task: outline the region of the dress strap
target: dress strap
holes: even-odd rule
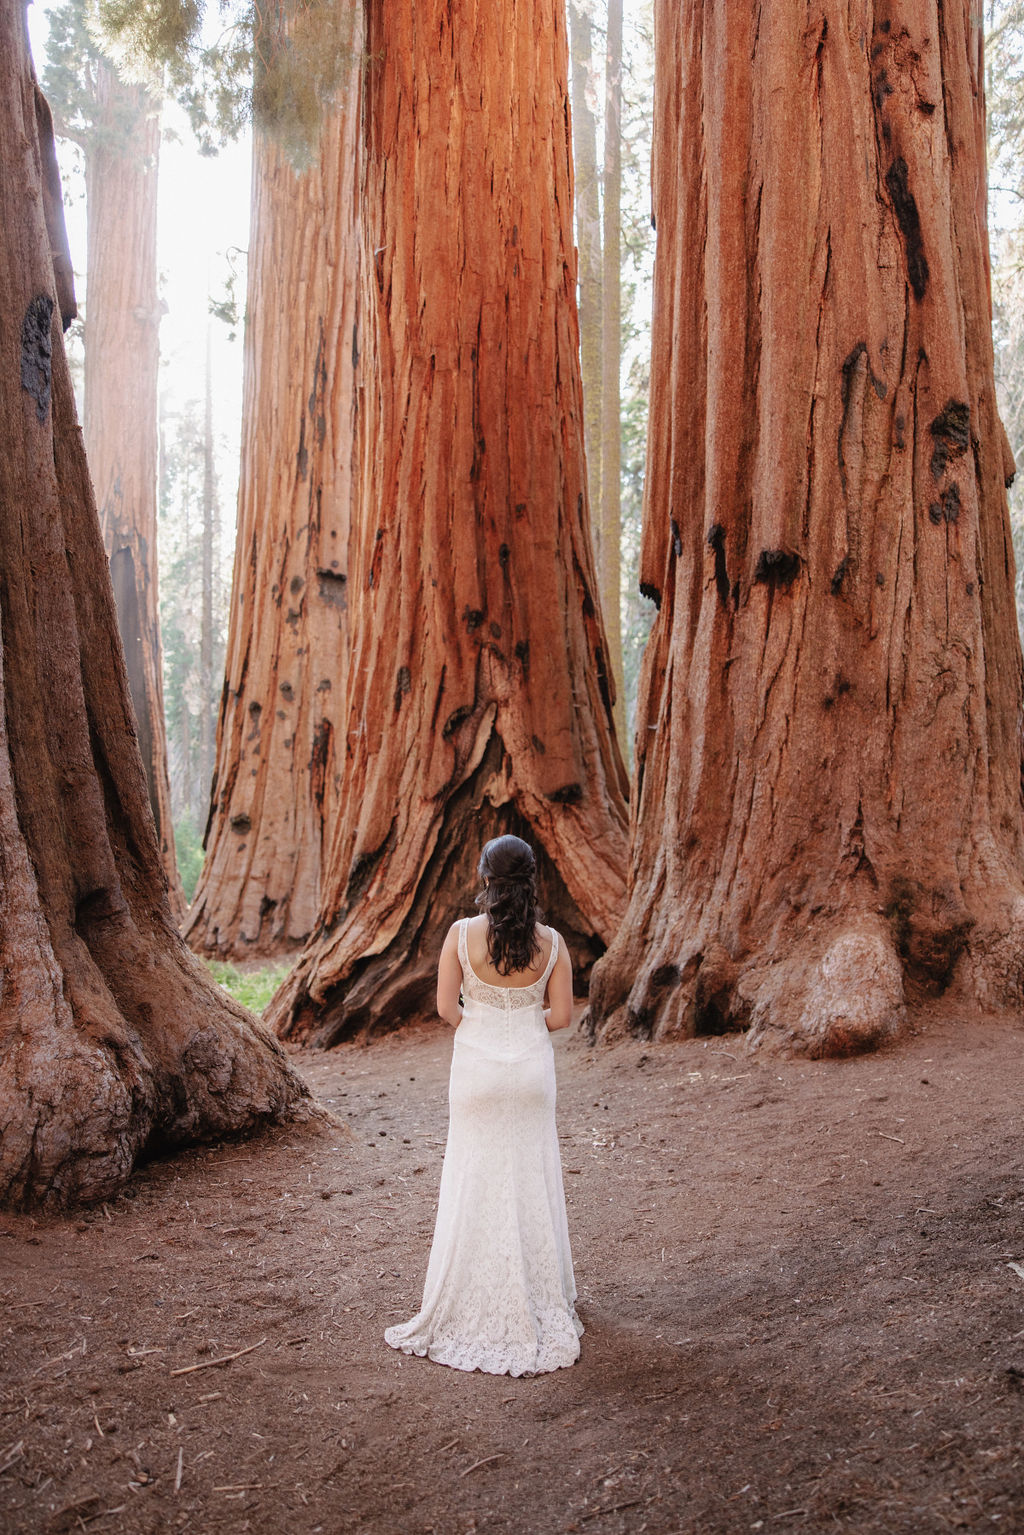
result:
[[[464,918],[459,921],[458,956],[465,975],[469,968],[467,935],[468,918]]]
[[[559,936],[556,930],[552,926],[549,930],[552,936],[552,943],[551,950],[547,964],[538,985],[546,985],[557,959],[559,943]]]

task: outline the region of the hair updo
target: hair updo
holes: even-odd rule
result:
[[[487,943],[488,956],[498,974],[507,975],[529,969],[541,952],[535,927],[542,916],[537,904],[536,863],[532,849],[525,841],[513,835],[504,835],[488,842],[483,848],[478,867],[478,874],[486,883],[475,901],[488,918]]]

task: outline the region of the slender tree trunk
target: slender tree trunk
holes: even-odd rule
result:
[[[160,129],[158,105],[142,87],[121,84],[111,66],[101,61],[96,68],[96,123],[85,142],[88,284],[85,329],[84,435],[110,567],[139,740],[175,917],[183,916],[185,905],[175,857],[163,701],[157,570],[157,504],[159,325],[162,309],[157,290],[157,187]]]
[[[74,313],[54,185],[59,185],[48,112],[33,78],[23,4],[0,8],[0,580],[0,1204],[110,1197],[144,1152],[245,1128],[293,1110],[306,1094],[274,1041],[203,974],[174,928],[136,732],[112,591],[56,312],[52,239],[63,262],[56,290],[65,319]]]
[[[602,355],[602,281],[601,222],[596,117],[587,99],[593,70],[593,46],[591,16],[583,0],[569,0],[572,88],[572,111],[578,275],[580,346],[587,479],[590,506],[601,507]],[[601,563],[600,520],[596,518],[594,532],[599,569]]]
[[[623,689],[620,596],[621,574],[621,454],[620,377],[622,346],[621,328],[621,144],[623,0],[608,0],[604,140],[602,277],[601,493],[600,505],[599,574],[602,606],[608,629],[610,663],[617,691],[616,723],[621,739],[625,738],[625,697]]]
[[[660,608],[646,656],[638,721],[631,904],[619,937],[594,978],[590,1026],[647,1035],[746,1027],[821,1054],[866,1046],[900,1028],[906,999],[959,982],[985,1006],[1020,1005],[1022,973],[1021,669],[1004,479],[1012,470],[994,400],[985,202],[981,25],[966,0],[814,4],[801,32],[783,8],[658,0],[654,200],[658,228],[650,437],[641,580]]]
[[[216,487],[214,443],[211,334],[208,324],[206,342],[203,436],[203,451],[200,623],[199,690],[200,694],[199,737],[199,759],[200,781],[204,793],[213,780],[214,758],[214,730],[212,712],[213,687],[214,609],[213,595],[216,516]]]
[[[498,7],[476,0],[453,17],[446,0],[368,0],[361,294],[360,428],[362,491],[350,576],[353,610],[345,790],[321,904],[320,928],[271,1009],[280,1031],[328,1043],[357,1030],[387,1028],[429,1005],[442,935],[471,899],[479,848],[488,837],[509,830],[531,837],[537,849],[548,912],[585,970],[611,936],[621,912],[625,842],[624,781],[611,723],[612,694],[598,604],[586,504],[573,249],[565,12],[562,0]]]
[[[255,142],[245,370],[245,400],[237,546],[228,644],[227,675],[218,731],[218,756],[203,874],[194,900],[187,936],[195,949],[236,958],[293,949],[312,932],[318,908],[325,830],[336,809],[341,768],[336,742],[346,678],[348,538],[354,462],[355,291],[358,262],[355,186],[359,97],[358,66],[354,66],[347,97],[325,119],[317,164],[298,175],[282,151],[259,135]]]

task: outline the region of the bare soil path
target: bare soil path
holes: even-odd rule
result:
[[[146,1168],[117,1202],[69,1221],[0,1217],[0,1530],[7,1532],[258,1532],[262,1535],[506,1532],[540,1535],[706,1532],[1024,1530],[1024,1237],[1021,1144],[1024,1029],[1019,1022],[964,1022],[934,1011],[899,1050],[839,1063],[749,1058],[735,1036],[660,1047],[627,1044],[592,1051],[579,1037],[558,1039],[559,1121],[585,1338],[578,1366],[533,1380],[464,1375],[387,1350],[381,1332],[418,1308],[445,1132],[449,1033],[434,1026],[295,1062],[352,1132],[276,1132],[249,1144],[206,1148]]]

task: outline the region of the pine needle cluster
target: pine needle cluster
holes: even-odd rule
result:
[[[211,153],[250,121],[275,139],[298,169],[307,165],[316,153],[322,116],[347,83],[358,44],[357,0],[220,0],[214,7],[203,0],[93,0],[96,24],[124,70],[153,83],[160,82],[185,105],[202,151]]]

